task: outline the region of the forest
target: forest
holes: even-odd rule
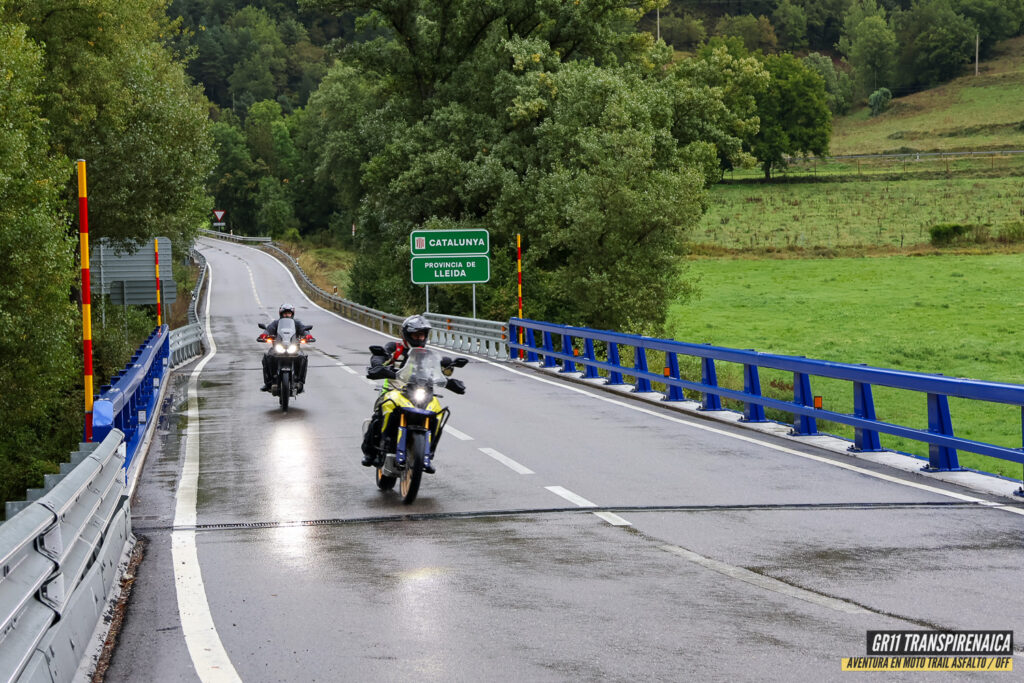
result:
[[[349,299],[403,313],[421,306],[421,293],[408,282],[408,233],[415,228],[484,227],[492,234],[492,282],[479,293],[479,314],[497,320],[513,313],[516,233],[523,236],[525,267],[531,274],[531,317],[651,335],[662,331],[668,306],[694,286],[680,266],[688,236],[707,207],[707,190],[731,168],[760,167],[766,180],[792,156],[827,154],[833,115],[866,103],[881,112],[892,95],[924,88],[957,75],[1003,38],[1021,33],[1024,0],[760,0],[755,2],[622,0],[132,0],[0,0],[0,255],[0,495],[12,500],[56,466],[81,435],[82,379],[74,160],[88,160],[91,233],[128,247],[163,234],[183,254],[215,208],[225,210],[232,231],[342,246],[354,253]],[[123,313],[133,319],[97,332],[98,375],[116,369],[155,322],[146,308]],[[469,311],[469,289],[450,287],[431,298],[441,310]]]

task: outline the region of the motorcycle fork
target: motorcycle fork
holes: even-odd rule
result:
[[[396,464],[400,467],[405,467],[407,459],[407,438],[410,431],[425,433],[424,467],[429,467],[432,453],[431,443],[432,439],[432,435],[430,427],[431,417],[424,418],[424,424],[408,425],[406,417],[406,411],[400,412],[400,420],[398,430],[398,435],[395,458]]]

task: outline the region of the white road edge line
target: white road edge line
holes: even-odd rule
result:
[[[741,434],[734,433],[697,422],[668,415],[615,399],[599,395],[565,383],[516,370],[485,358],[477,358],[482,362],[487,363],[511,373],[577,393],[605,402],[649,415],[661,419],[759,446],[850,471],[866,476],[967,502],[978,503],[985,507],[996,508],[1013,514],[1024,515],[1024,509],[1006,506],[1005,504],[946,490],[926,484],[904,480],[897,477],[874,471],[774,444]]]
[[[186,644],[198,677],[205,683],[227,683],[241,680],[230,659],[217,632],[210,609],[199,563],[194,530],[173,530],[172,535],[172,558],[179,615]],[[205,327],[210,347],[209,353],[198,363],[190,376],[188,390],[188,423],[186,437],[185,459],[177,492],[174,525],[175,529],[194,527],[197,517],[197,500],[199,469],[199,428],[198,379],[202,370],[217,352],[210,325],[210,316],[212,284],[212,267],[207,263],[207,290]]]
[[[520,474],[534,474],[533,471],[499,452],[491,448],[479,448],[480,451],[516,472]]]
[[[853,614],[875,614],[859,606],[842,600],[821,595],[748,570],[703,556],[675,545],[661,545],[660,549],[679,556],[691,562],[716,572],[752,585],[844,613]]]
[[[547,486],[546,489],[555,494],[580,507],[588,508],[597,506],[596,504],[560,486]],[[594,515],[614,526],[632,526],[631,523],[620,516],[609,512],[593,512]]]
[[[455,438],[464,441],[474,440],[472,437],[450,426],[444,426],[444,434],[449,434]]]

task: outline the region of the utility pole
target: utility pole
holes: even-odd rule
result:
[[[656,9],[656,39],[660,41],[660,5]]]
[[[975,72],[976,77],[979,73],[979,53],[980,33],[976,33],[976,49]]]

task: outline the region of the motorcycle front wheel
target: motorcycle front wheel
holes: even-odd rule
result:
[[[281,407],[284,412],[287,412],[290,398],[291,386],[290,387],[291,379],[289,373],[285,373],[280,376],[279,393],[279,399]]]
[[[376,471],[376,483],[379,489],[384,491],[393,489],[397,480],[396,476],[383,475],[379,467]]]
[[[407,436],[406,466],[401,475],[400,482],[400,493],[405,504],[410,504],[416,499],[422,475],[427,436],[426,432],[416,432],[410,431]]]

